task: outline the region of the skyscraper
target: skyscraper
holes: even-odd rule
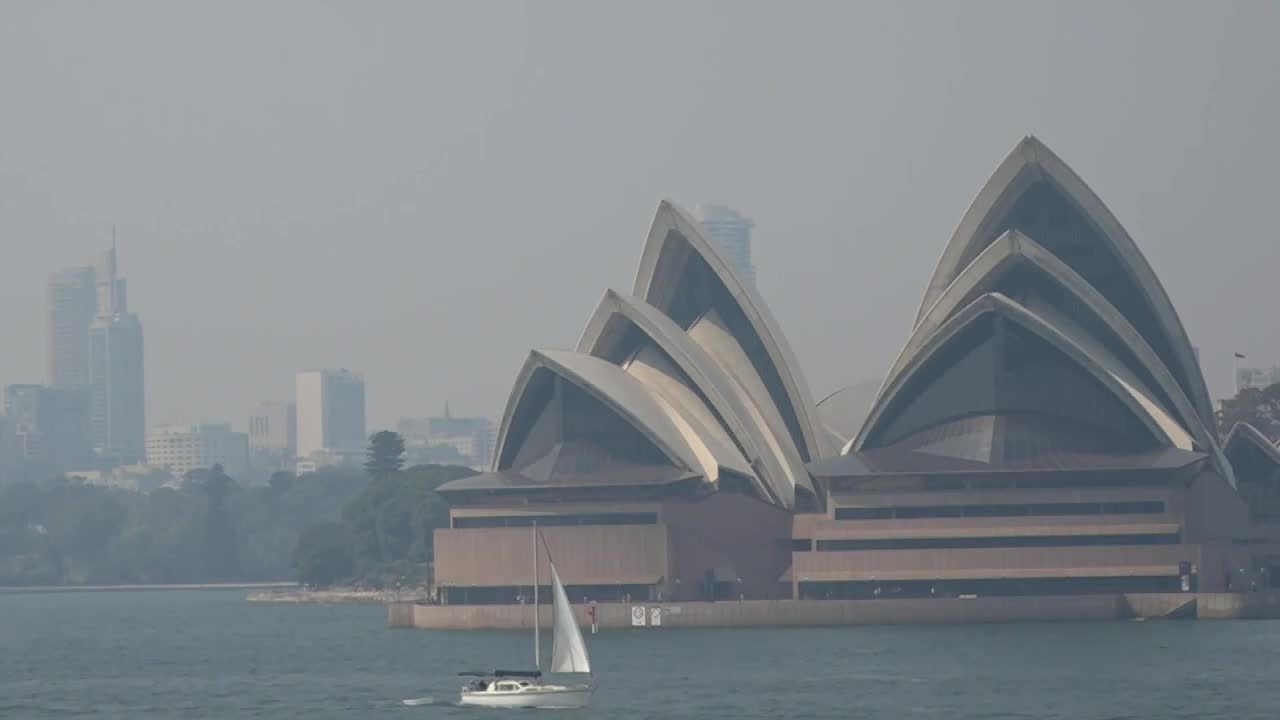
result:
[[[46,324],[47,328],[46,365],[46,381],[49,386],[60,389],[89,386],[89,329],[95,318],[97,308],[94,269],[87,266],[70,268],[50,275],[46,290]]]
[[[741,280],[754,287],[756,273],[751,257],[751,233],[755,223],[731,208],[723,205],[706,204],[696,206],[696,215],[706,233],[717,245],[722,255]]]
[[[317,455],[323,456],[322,463],[332,463],[359,457],[363,452],[366,440],[365,417],[365,380],[358,374],[345,370],[322,369],[299,372],[296,377],[297,454],[299,458],[312,459]]]
[[[297,456],[297,418],[295,404],[281,401],[264,401],[257,404],[250,413],[248,439],[252,465],[257,469],[293,469]]]
[[[50,469],[57,472],[84,468],[91,464],[92,448],[89,425],[89,391],[85,388],[54,388],[38,385],[10,385],[4,391],[4,412],[9,422],[9,437],[15,457],[47,464]]]
[[[91,426],[95,448],[104,459],[119,464],[133,464],[141,462],[145,456],[145,406],[142,326],[136,314],[128,312],[125,280],[117,276],[116,252],[114,242],[112,248],[97,259],[94,267],[97,301],[96,316],[89,329],[89,376],[91,392]]]
[[[9,466],[18,456],[15,448],[16,442],[12,421],[6,416],[0,413],[0,486],[6,483]]]
[[[278,401],[262,401],[257,404],[251,412],[249,420],[249,443],[251,450],[266,450],[295,453],[297,444],[297,427],[296,408],[294,403]]]

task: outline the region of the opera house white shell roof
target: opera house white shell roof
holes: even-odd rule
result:
[[[914,412],[910,423],[916,432],[972,416],[1034,415],[1040,418],[1052,417],[1098,428],[1109,428],[1118,417],[1146,431],[1132,451],[1171,448],[1206,453],[1219,473],[1230,482],[1233,475],[1213,432],[1214,419],[1205,382],[1182,324],[1158,279],[1130,236],[1103,203],[1073,171],[1037,139],[1029,136],[1017,145],[978,194],[945,249],[929,283],[908,340],[890,370],[861,429],[841,450],[847,454],[887,447],[902,438],[902,412]],[[929,362],[957,343],[975,340],[961,331],[984,316],[1002,317],[1001,327],[1017,327],[1038,337],[1052,350],[1036,349],[1043,359],[1055,351],[1064,378],[1073,366],[1093,380],[1074,380],[1075,395],[1059,395],[1018,381],[1010,368],[1017,360],[1000,346],[987,359],[973,360],[967,350],[953,350],[951,359]],[[998,387],[987,397],[958,398],[957,388],[989,372],[1002,373],[996,382],[1018,387],[1021,395],[1044,395],[1040,402],[1002,398]],[[931,382],[950,382],[953,402],[921,407],[919,396]],[[1059,376],[1044,372],[1038,380],[1043,386],[1059,382]],[[1093,390],[1103,389],[1115,403],[1100,398],[1085,400]],[[921,373],[953,373],[950,380],[925,379]]]
[[[491,478],[469,481],[468,487],[546,487],[697,480],[708,491],[728,483],[788,509],[815,498],[809,464],[828,466],[842,456],[860,466],[875,464],[867,452],[907,447],[995,462],[1002,435],[1058,453],[1052,462],[1135,463],[1150,457],[1209,457],[1214,468],[1232,484],[1233,474],[1216,438],[1209,396],[1191,344],[1168,296],[1131,237],[1084,182],[1036,138],[1020,141],[978,194],[947,245],[929,283],[907,341],[875,394],[857,386],[834,392],[817,405],[781,330],[753,285],[738,278],[696,221],[669,201],[658,206],[632,291],[606,290],[574,351],[533,351],[516,379],[501,423]]]
[[[830,434],[815,425],[816,408],[784,336],[756,291],[737,277],[695,220],[669,202],[659,205],[643,254],[633,294],[608,289],[589,321],[575,352],[533,351],[515,382],[499,432],[493,474],[512,486],[593,483],[592,475],[633,476],[637,471],[698,477],[712,488],[732,477],[763,499],[790,508],[800,493],[812,495],[814,489],[804,464],[835,451]]]

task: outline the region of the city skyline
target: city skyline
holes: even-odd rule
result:
[[[10,417],[17,456],[61,471],[138,464],[146,459],[145,383],[143,326],[137,314],[128,310],[126,281],[118,272],[114,230],[111,247],[95,256],[91,265],[66,267],[48,274],[44,298],[45,338],[45,383],[11,383],[4,385],[5,413]]]
[[[375,14],[337,7],[293,9],[222,5],[143,11],[129,4],[85,8],[77,24],[42,4],[6,8],[0,28],[0,84],[10,101],[0,123],[3,266],[0,270],[0,310],[11,346],[0,360],[0,384],[42,383],[45,363],[42,298],[47,274],[105,246],[114,223],[129,263],[131,303],[146,310],[149,425],[179,424],[224,418],[240,424],[257,399],[285,396],[298,367],[357,367],[370,379],[369,426],[386,427],[449,400],[459,414],[497,416],[503,401],[501,385],[535,342],[571,348],[582,329],[576,312],[604,286],[625,286],[636,258],[629,234],[662,198],[725,201],[753,219],[758,286],[789,333],[818,397],[858,380],[876,380],[903,344],[916,289],[938,250],[930,240],[949,231],[1008,139],[1032,132],[1066,155],[1129,224],[1183,316],[1215,398],[1229,394],[1235,349],[1267,365],[1280,357],[1280,333],[1249,337],[1223,318],[1235,308],[1267,307],[1270,268],[1280,261],[1280,248],[1270,241],[1269,195],[1280,163],[1270,129],[1280,122],[1280,98],[1261,92],[1277,62],[1275,5],[1188,6],[1166,14],[1143,2],[1097,9],[1030,5],[941,8],[928,24],[894,4],[809,8],[737,7],[731,33],[714,5],[681,8],[682,23],[668,28],[661,12],[624,7],[529,6],[498,22],[482,8],[456,5],[443,12],[409,5]],[[866,343],[824,332],[811,315],[826,307],[887,309],[860,331],[884,342]],[[779,34],[811,39],[789,54],[759,53]],[[668,52],[633,54],[657,33],[671,39]],[[580,35],[568,29],[585,20],[604,31]],[[559,269],[542,263],[543,255],[574,258]],[[1214,88],[1213,102],[1177,89]],[[208,62],[227,46],[240,49],[224,63]],[[867,247],[890,248],[871,262],[860,259]]]
[[[87,335],[80,340],[74,331],[77,323],[88,313],[102,336],[111,327],[136,328],[139,343],[141,328],[135,313],[128,312],[126,301],[126,280],[118,275],[114,237],[113,246],[102,253],[88,266],[67,266],[48,274],[45,292],[45,383],[0,383],[0,388],[40,387],[57,390],[92,388],[92,378],[88,368],[77,375],[79,364],[91,354]],[[736,208],[721,204],[706,203],[694,206],[694,214],[734,268],[746,281],[754,283],[757,269],[751,259],[751,232],[755,223]],[[227,416],[192,411],[183,417],[194,418],[188,422],[142,423],[142,440],[154,431],[224,425],[252,439],[255,420],[262,419],[261,413],[266,406],[287,404],[292,412],[296,401],[296,379],[290,401],[254,400],[243,413]],[[1266,368],[1241,365],[1237,356],[1232,372],[1235,386],[1227,390],[1235,392],[1244,387],[1264,387],[1264,377],[1279,378],[1280,366]],[[371,432],[381,429],[399,430],[408,422],[426,418],[418,407],[389,421],[371,425],[364,419]],[[101,444],[106,421],[100,417],[95,421],[99,427],[91,431],[95,445]],[[144,442],[139,442],[137,454],[128,456],[142,463],[148,455]],[[490,419],[501,413],[479,412],[474,419]],[[297,449],[296,417],[292,431],[293,449]],[[104,275],[115,280],[98,282],[96,278]],[[1229,396],[1213,393],[1214,402]],[[106,310],[97,311],[98,303],[106,303]],[[446,419],[450,401],[445,399]],[[853,384],[869,382],[862,378]],[[1200,349],[1195,348],[1198,363]]]
[[[115,230],[113,226],[111,248],[98,254],[91,265],[69,265],[48,274],[45,289],[45,369],[42,383],[0,382],[0,387],[90,390],[93,386],[91,336],[106,336],[122,327],[140,336],[126,339],[140,341],[141,326],[136,313],[129,312],[126,299],[126,280],[118,274]],[[296,380],[286,394],[292,399],[285,401],[256,399],[243,413],[225,416],[191,410],[189,422],[144,423],[143,436],[150,432],[226,424],[253,439],[256,420],[263,422],[262,437],[267,435],[265,411],[278,413],[284,405],[288,405],[290,446],[296,450],[296,385]],[[421,407],[379,427],[394,428],[406,421],[423,417]],[[92,431],[95,441],[106,437],[106,419],[100,416],[95,422],[99,427]],[[275,429],[269,448],[277,451],[281,424],[277,416]],[[480,413],[475,417],[461,418],[467,420],[492,417],[491,413]],[[449,417],[449,401],[445,400],[445,418]],[[146,455],[145,450],[138,455],[139,459]]]

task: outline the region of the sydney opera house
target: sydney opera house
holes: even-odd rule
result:
[[[1173,305],[1131,236],[1083,181],[1036,138],[1018,144],[978,194],[941,254],[904,345],[872,399],[849,388],[816,402],[777,323],[753,286],[736,276],[694,220],[669,202],[659,205],[631,292],[607,290],[573,351],[533,350],[516,378],[503,416],[491,471],[440,487],[451,508],[451,525],[435,534],[435,581],[448,604],[515,603],[530,585],[531,526],[538,525],[572,595],[602,600],[935,597],[1243,590],[1280,580],[1280,548],[1269,523],[1280,517],[1280,451],[1246,425],[1221,442],[1199,361]],[[857,319],[842,318],[841,332],[857,332]]]

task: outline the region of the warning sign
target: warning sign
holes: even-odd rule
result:
[[[661,626],[662,622],[661,617],[662,609],[659,607],[655,607],[650,609],[650,626],[655,627]]]
[[[641,627],[645,626],[646,622],[646,608],[643,606],[633,606],[631,609],[631,622],[632,626]]]

